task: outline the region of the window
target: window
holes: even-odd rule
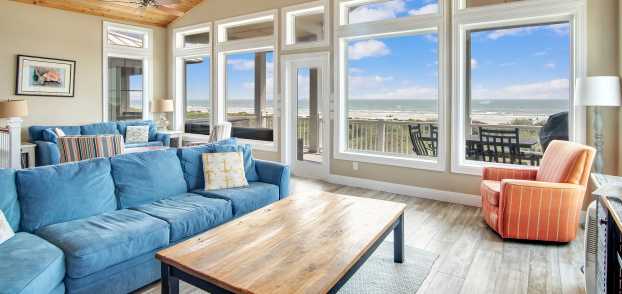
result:
[[[486,6],[491,5],[502,4],[516,2],[522,2],[527,0],[464,0],[467,8],[474,7]],[[534,0],[537,1],[539,0]]]
[[[214,109],[212,96],[211,39],[211,24],[207,23],[175,29],[173,33],[175,39],[174,60],[175,72],[174,76],[175,110],[174,129],[182,130],[187,134],[193,134],[196,141],[206,140],[213,122],[214,117],[212,109]]]
[[[343,18],[342,24],[354,24],[379,21],[406,17],[413,16],[417,16],[431,14],[437,14],[439,10],[438,0],[401,0],[379,1],[351,0],[353,1],[345,1],[341,3]]]
[[[104,50],[103,67],[104,85],[103,96],[105,120],[116,121],[124,120],[145,119],[149,117],[149,104],[152,99],[152,80],[151,68],[153,51],[151,46],[152,34],[151,29],[104,22]]]
[[[329,16],[327,12],[327,1],[319,1],[310,3],[283,8],[284,30],[284,43],[283,47],[286,49],[294,49],[325,46],[329,46]]]
[[[137,60],[125,58],[112,57],[108,57],[108,70],[109,92],[108,96],[109,102],[109,111],[108,118],[113,121],[130,120],[141,119],[143,115],[144,94],[143,81],[144,77],[143,72],[143,64],[142,60]]]
[[[217,22],[217,27],[219,43],[216,47],[216,53],[218,57],[216,68],[216,103],[217,107],[214,113],[216,123],[227,122],[232,123],[232,136],[239,138],[253,145],[254,148],[266,151],[276,151],[279,116],[276,110],[275,93],[276,88],[275,77],[275,72],[277,60],[276,43],[276,10],[228,19]]]
[[[211,92],[210,82],[211,74],[210,60],[209,56],[203,56],[199,57],[192,57],[184,58],[183,62],[185,77],[185,100],[184,127],[185,133],[206,135],[210,135],[210,125],[211,99],[210,100]]]
[[[241,53],[231,54],[226,57],[227,66],[226,77],[227,75],[226,120],[232,123],[233,128],[240,130],[237,135],[241,138],[264,141],[273,141],[274,97],[273,92],[274,86],[273,74],[274,68],[272,51],[261,51],[263,52]]]
[[[115,29],[109,29],[107,35],[107,45],[113,45],[125,47],[138,48],[145,48],[145,32],[134,32],[129,30]]]
[[[219,22],[218,27],[219,36],[218,39],[219,42],[237,41],[242,40],[274,36],[275,29],[274,12],[264,13],[255,15],[239,17]]]
[[[565,2],[561,4],[543,8],[541,3],[536,4],[531,1],[524,1],[534,5],[535,10],[528,6],[513,9],[512,17],[505,15],[503,5],[486,7],[490,12],[484,21],[472,16],[467,9],[463,18],[457,16],[456,25],[458,32],[455,36],[458,44],[454,49],[456,56],[462,56],[454,66],[454,71],[458,71],[454,108],[454,145],[452,167],[454,171],[479,175],[482,164],[502,165],[507,164],[529,166],[538,166],[543,154],[552,139],[582,141],[581,113],[574,112],[572,87],[575,77],[582,75],[582,46],[575,40],[582,40],[573,28],[579,20],[580,10]],[[538,11],[556,11],[555,15],[538,14]]]
[[[338,28],[337,60],[338,72],[335,132],[338,138],[335,142],[335,158],[382,164],[438,170],[443,170],[444,129],[443,114],[445,78],[443,74],[445,61],[443,39],[444,24],[435,1],[343,1],[339,3],[342,27]],[[423,19],[414,11],[409,14],[409,10],[419,9],[429,4],[433,5],[429,18]],[[381,17],[365,18],[389,7],[391,13]],[[342,18],[347,18],[349,25]]]

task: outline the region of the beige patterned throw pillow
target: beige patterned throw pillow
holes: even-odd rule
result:
[[[126,130],[125,144],[126,143],[130,144],[137,143],[147,143],[149,139],[149,126],[128,126]]]
[[[1,210],[0,213],[0,244],[13,237],[14,233],[7,220],[3,212]]]
[[[202,154],[203,166],[205,181],[205,191],[230,188],[247,186],[248,184],[245,176],[242,152],[223,152],[221,153],[206,153]]]

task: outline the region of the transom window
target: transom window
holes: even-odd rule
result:
[[[284,48],[289,49],[324,46],[328,46],[330,37],[329,30],[329,15],[327,9],[329,1],[323,0],[284,8],[282,15],[285,23],[284,28]]]
[[[352,1],[346,1],[341,3],[344,20],[343,24],[354,24],[393,19],[420,15],[435,14],[439,12],[438,0],[404,0],[376,1],[354,0]]]

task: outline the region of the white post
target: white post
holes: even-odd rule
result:
[[[9,164],[10,168],[17,169],[21,169],[21,129],[22,119],[18,117],[14,117],[7,120],[7,126],[9,130],[9,138],[10,143],[9,154]]]

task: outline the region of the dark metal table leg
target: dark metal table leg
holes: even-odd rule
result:
[[[179,279],[175,277],[171,276],[171,267],[163,263],[162,262],[161,269],[161,293],[164,294],[178,294],[179,292]]]
[[[402,214],[399,218],[397,224],[394,229],[394,262],[397,263],[403,263],[404,255],[404,215]]]

